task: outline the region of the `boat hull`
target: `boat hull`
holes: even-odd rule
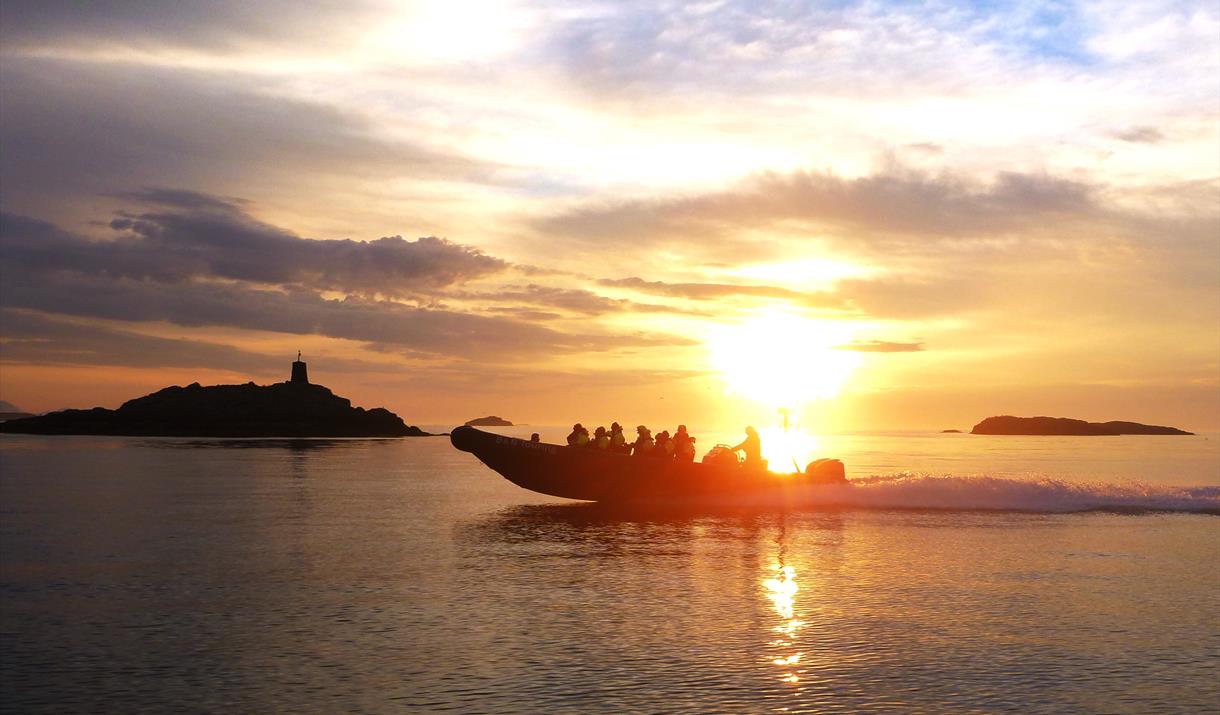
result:
[[[599,502],[648,502],[699,499],[744,498],[762,495],[790,500],[807,499],[808,487],[834,483],[845,483],[840,475],[802,474],[781,474],[729,465],[716,465],[648,457],[637,457],[587,448],[576,448],[528,441],[462,426],[452,431],[450,440],[455,448],[473,454],[487,466],[522,488],[556,497]]]

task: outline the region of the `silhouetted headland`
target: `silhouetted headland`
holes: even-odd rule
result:
[[[262,386],[254,384],[204,386],[194,383],[185,387],[173,386],[124,403],[116,411],[98,407],[87,410],[68,410],[0,423],[0,432],[48,434],[211,437],[381,437],[430,436],[417,427],[405,424],[401,418],[384,408],[365,409],[352,406],[350,400],[336,395],[328,388],[308,382],[305,364],[298,359],[293,365],[291,381]]]
[[[498,416],[491,415],[489,416],[473,419],[465,423],[466,426],[513,426],[513,423]]]
[[[961,430],[955,429],[946,429],[941,431],[942,434],[956,433],[959,434],[961,433]]]
[[[1092,436],[1143,435],[1190,435],[1194,433],[1171,427],[1147,425],[1133,422],[1113,421],[1098,423],[1069,418],[994,416],[985,419],[973,427],[971,434],[999,435]]]

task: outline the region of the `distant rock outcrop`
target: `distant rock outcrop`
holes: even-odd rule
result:
[[[960,434],[962,430],[955,429],[946,429],[941,431],[942,434],[951,434],[949,433]]]
[[[465,423],[466,426],[513,426],[513,423],[498,416],[490,415],[490,416],[473,419]]]
[[[1191,435],[1192,433],[1171,427],[1146,425],[1134,422],[1116,421],[1093,423],[1070,418],[996,416],[985,419],[973,427],[971,434],[998,435],[1086,436],[1147,435]]]
[[[262,386],[256,384],[203,386],[195,383],[185,387],[168,387],[146,396],[128,401],[117,409],[65,410],[44,415],[0,423],[0,432],[43,434],[221,437],[376,437],[429,436],[417,427],[407,425],[395,414],[383,408],[365,409],[351,406],[350,400],[335,395],[328,388],[299,379],[293,381]]]

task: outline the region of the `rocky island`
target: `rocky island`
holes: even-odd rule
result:
[[[116,409],[65,410],[40,416],[0,422],[0,432],[35,434],[218,437],[381,437],[430,436],[417,427],[407,425],[395,414],[383,408],[365,409],[352,406],[350,400],[337,396],[327,387],[308,383],[305,363],[297,358],[290,381],[262,386],[256,384],[201,386],[197,382],[185,387],[173,386],[127,402]]]
[[[1007,415],[986,418],[972,428],[971,434],[998,435],[1087,436],[1146,435],[1189,435],[1194,434],[1172,427],[1156,426],[1124,421],[1113,421],[1098,423],[1075,419],[1046,417],[1016,417]]]
[[[514,426],[512,422],[494,415],[473,419],[465,423],[466,426]]]

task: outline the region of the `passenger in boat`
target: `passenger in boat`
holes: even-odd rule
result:
[[[540,437],[539,433],[532,433],[530,439],[530,443],[540,443]]]
[[[642,424],[637,427],[637,438],[631,446],[634,456],[649,456],[654,448],[654,441],[648,428]]]
[[[567,445],[576,447],[585,446],[589,443],[589,437],[587,429],[580,423],[576,423],[573,427],[572,431],[567,438]]]
[[[613,422],[610,431],[610,447],[611,451],[619,453],[626,453],[630,451],[630,447],[627,444],[622,430],[622,426],[617,422]]]
[[[593,448],[604,450],[608,450],[610,443],[610,439],[605,427],[604,426],[600,426],[595,429],[594,437],[590,444]]]
[[[674,453],[678,460],[693,462],[695,454],[694,439],[688,433],[685,425],[679,425],[673,439],[674,449]]]
[[[761,442],[758,434],[752,426],[745,427],[746,438],[738,445],[731,448],[734,452],[741,451],[745,454],[744,466],[747,468],[762,468],[766,465],[762,460],[761,455]]]
[[[674,445],[672,440],[668,431],[663,431],[656,436],[656,444],[654,448],[653,455],[660,458],[671,459],[674,453]]]

